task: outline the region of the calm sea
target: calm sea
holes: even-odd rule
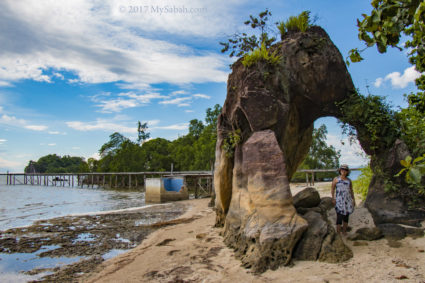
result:
[[[145,205],[145,200],[144,193],[132,191],[133,192],[96,189],[63,187],[18,185],[12,186],[2,185],[5,183],[0,181],[0,230],[4,230],[15,227],[20,227],[30,225],[36,220],[53,218],[73,214],[89,213],[93,212],[117,210],[136,207],[140,207]]]
[[[6,181],[0,178],[0,230],[6,230],[12,228],[31,225],[36,220],[53,218],[63,216],[77,214],[87,214],[98,212],[112,211],[145,206],[145,198],[144,193],[135,191],[118,191],[98,189],[43,186],[31,186],[25,185],[5,186]],[[56,266],[58,263],[65,264],[78,261],[80,257],[74,258],[40,258],[35,254],[12,254],[0,253],[0,282],[25,282],[35,278],[20,273],[21,270],[30,270],[35,267],[41,266],[46,267]]]

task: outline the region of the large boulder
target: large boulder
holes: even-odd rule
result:
[[[307,221],[309,225],[307,230],[298,244],[294,252],[294,258],[301,260],[317,260],[322,246],[323,239],[327,234],[328,230],[328,226],[327,221],[323,220],[322,215],[318,213],[313,211],[309,211],[303,216]]]
[[[319,192],[314,188],[312,187],[307,187],[301,191],[296,194],[293,198],[293,203],[296,208],[302,207],[305,208],[310,208],[315,207],[319,205],[321,200]]]
[[[251,267],[258,272],[290,263],[295,244],[299,241],[308,225],[307,221],[297,214],[289,187],[289,181],[308,152],[311,143],[314,121],[318,118],[326,116],[339,116],[341,112],[335,103],[342,101],[355,90],[341,55],[324,30],[319,27],[312,27],[306,32],[288,34],[284,40],[271,48],[280,57],[279,64],[272,65],[261,59],[250,67],[245,67],[240,60],[233,64],[227,87],[227,96],[222,112],[218,117],[215,172],[214,177],[216,196],[217,226],[223,226],[225,242],[235,249],[245,266]],[[328,227],[320,257],[324,259],[333,257],[325,255],[325,251],[340,251],[344,243]]]
[[[254,133],[243,146],[241,152],[237,152],[238,156],[235,160],[232,200],[225,222],[225,241],[228,245],[233,247],[245,266],[250,267],[257,272],[262,272],[269,268],[275,269],[281,264],[286,264],[290,262],[293,249],[309,224],[302,217],[298,216],[293,205],[289,184],[285,170],[283,154],[278,144],[274,132],[269,130]]]
[[[371,213],[375,224],[383,224],[387,223],[402,224],[419,227],[421,226],[421,222],[425,220],[425,211],[422,209],[412,209],[409,205],[398,193],[387,193],[386,187],[387,183],[383,175],[381,174],[373,176],[369,188],[368,194],[365,203],[365,205]],[[409,151],[405,143],[400,140],[396,140],[392,148],[384,151],[376,158],[372,164],[372,168],[376,167],[380,170],[386,173],[387,176],[395,176],[402,168],[400,161],[410,155]],[[404,185],[402,177],[394,180],[402,189],[409,190],[409,189],[405,183]]]
[[[318,259],[320,261],[328,262],[332,263],[336,263],[348,260],[353,257],[353,253],[350,248],[345,245],[341,237],[335,230],[333,226],[328,222],[328,233],[323,241],[320,253]]]

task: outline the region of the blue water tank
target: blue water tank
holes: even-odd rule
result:
[[[168,178],[163,178],[164,189],[167,191],[172,191],[179,192],[181,189],[183,185],[183,178],[178,178],[166,177]]]

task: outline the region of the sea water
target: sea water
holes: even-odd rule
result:
[[[42,219],[47,219],[64,216],[72,214],[80,214],[124,209],[145,206],[145,201],[144,193],[136,191],[120,191],[97,189],[43,186],[19,185],[12,186],[0,185],[0,230],[31,225],[34,221]]]
[[[21,227],[31,225],[34,221],[70,215],[76,215],[96,213],[96,214],[109,211],[122,210],[145,206],[145,196],[143,192],[137,191],[122,191],[71,187],[19,185],[9,186],[5,185],[5,180],[0,179],[0,230],[4,231],[11,228]],[[78,261],[81,257],[66,258],[68,257],[56,258],[39,258],[36,253],[27,254],[23,253],[8,254],[0,253],[0,282],[24,282],[36,279],[42,275],[36,277],[25,275],[19,272],[21,270],[30,270],[35,267],[40,268],[53,267]]]

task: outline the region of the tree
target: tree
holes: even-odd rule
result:
[[[143,160],[139,160],[143,162],[143,167],[148,171],[168,171],[171,167],[171,163],[173,163],[171,156],[170,146],[171,142],[165,139],[161,138],[156,138],[146,142],[142,145],[142,149],[144,156]]]
[[[194,119],[190,121],[189,126],[189,135],[191,135],[197,139],[201,134],[204,129],[204,124],[200,121],[196,119]]]
[[[39,158],[37,162],[31,160],[25,168],[25,173],[73,173],[88,172],[88,167],[83,157],[72,157],[68,155],[61,157],[55,154],[50,154]]]
[[[312,141],[309,151],[308,155],[298,169],[324,169],[339,168],[339,159],[341,155],[340,151],[335,149],[333,146],[328,146],[326,142],[327,127],[324,125],[322,125],[318,128],[313,130]],[[336,172],[332,173],[318,173],[315,178],[319,180],[321,179],[330,178],[336,175]],[[294,180],[302,180],[304,175],[300,173],[295,173],[293,179]]]
[[[376,46],[380,53],[386,53],[388,47],[394,47],[400,50],[407,49],[410,63],[415,66],[416,70],[421,73],[425,72],[425,2],[422,0],[373,0],[371,3],[373,9],[369,15],[363,14],[363,20],[357,20],[357,25],[359,29],[359,39],[366,43],[366,48]],[[425,113],[425,95],[423,91],[416,94],[410,94],[408,98],[410,105],[415,106],[421,113]],[[349,57],[352,62],[358,62],[363,60],[360,54],[364,49],[359,51],[357,47],[349,51]],[[425,75],[422,76],[416,80],[416,85],[420,90],[425,91]],[[407,37],[407,42],[406,40],[403,47],[399,45],[402,38]]]
[[[115,132],[109,136],[111,138],[110,139],[107,143],[103,144],[100,150],[99,149],[99,153],[102,157],[107,155],[110,154],[114,154],[114,153],[120,146],[124,141],[128,140],[128,138],[124,137],[124,136],[117,132]]]
[[[263,43],[267,49],[277,40],[274,36],[270,37],[269,33],[271,30],[268,23],[269,17],[273,14],[267,9],[264,11],[259,13],[258,17],[250,16],[249,20],[245,21],[244,24],[251,27],[255,31],[259,30],[259,36],[255,35],[256,34],[249,35],[246,33],[239,34],[239,33],[234,34],[233,37],[228,39],[227,42],[219,42],[224,47],[220,52],[224,53],[231,50],[229,57],[242,57],[246,54],[260,48]]]
[[[139,121],[138,122],[138,138],[137,140],[139,144],[140,144],[146,141],[150,137],[150,133],[147,132],[148,127],[147,124],[147,123],[140,124],[142,123]]]

